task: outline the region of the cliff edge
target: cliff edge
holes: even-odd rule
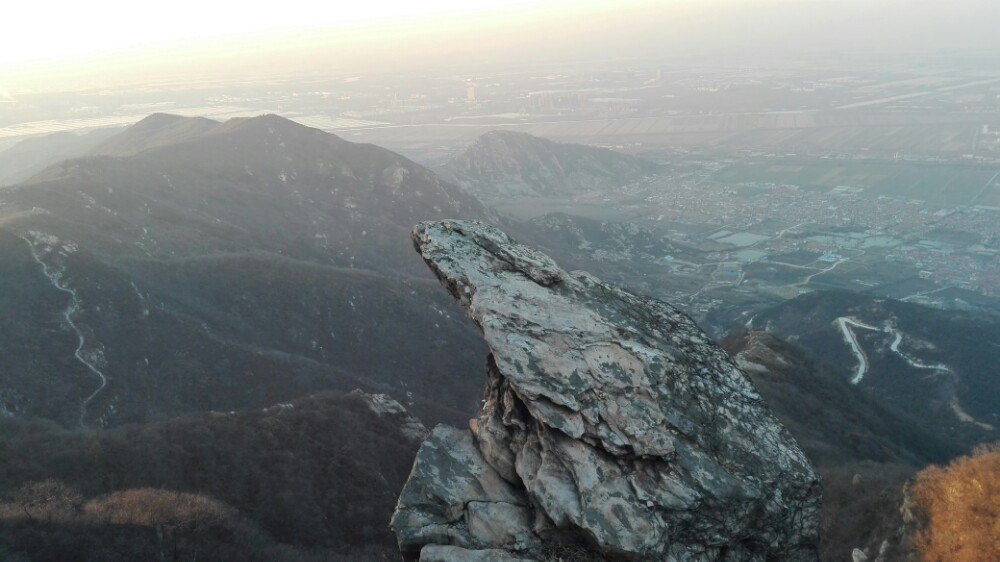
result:
[[[541,252],[517,243],[499,230],[477,221],[439,221],[419,224],[412,235],[416,250],[482,331],[490,352],[486,367],[488,380],[482,410],[466,431],[439,425],[422,445],[391,521],[403,555],[424,560],[546,560],[570,551],[596,557],[654,560],[816,560],[821,493],[817,475],[796,442],[769,410],[742,370],[685,315],[662,301],[632,294],[583,272],[565,272]]]

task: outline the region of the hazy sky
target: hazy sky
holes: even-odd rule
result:
[[[243,0],[235,3],[206,0],[174,0],[152,4],[133,0],[17,1],[4,7],[0,24],[0,84],[17,82],[16,77],[90,73],[103,76],[147,71],[157,65],[206,74],[243,65],[250,72],[267,68],[354,66],[359,69],[394,63],[404,68],[421,63],[497,62],[569,58],[588,60],[639,57],[653,58],[786,56],[815,53],[952,52],[972,50],[1000,50],[1000,0],[385,0],[319,1],[313,0]]]
[[[2,9],[3,22],[0,26],[0,63],[19,62],[113,50],[138,46],[272,30],[324,25],[343,25],[414,16],[437,17],[467,13],[509,10],[541,3],[559,5],[567,2],[532,2],[528,0],[362,0],[321,2],[316,0],[242,0],[238,2],[207,0],[172,0],[153,4],[134,0],[34,1],[14,2]]]

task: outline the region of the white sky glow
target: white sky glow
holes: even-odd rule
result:
[[[119,76],[147,80],[171,73],[213,76],[223,72],[247,74],[307,70],[402,68],[438,63],[473,68],[478,64],[552,60],[618,60],[633,57],[723,61],[822,53],[945,53],[963,51],[1000,51],[1000,0],[631,0],[239,0],[10,0],[0,7],[0,85],[10,89],[30,83],[52,85],[62,80],[97,82]]]
[[[346,25],[376,20],[457,14],[495,10],[499,11],[539,4],[566,4],[557,0],[380,0],[243,0],[239,2],[207,0],[171,0],[167,2],[139,2],[135,0],[26,0],[18,0],[0,8],[0,64],[18,63],[124,49],[148,45],[309,26]]]

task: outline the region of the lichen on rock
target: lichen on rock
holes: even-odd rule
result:
[[[821,492],[816,474],[792,437],[767,408],[743,371],[684,314],[663,301],[635,295],[582,272],[565,272],[542,252],[516,243],[500,230],[476,221],[441,221],[417,225],[412,235],[417,251],[480,328],[490,349],[484,407],[467,431],[438,426],[422,445],[392,521],[404,555],[413,558],[429,547],[449,546],[480,551],[500,550],[516,557],[540,560],[555,548],[583,548],[601,557],[663,560],[815,560]]]

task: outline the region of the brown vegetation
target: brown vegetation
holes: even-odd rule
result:
[[[125,524],[182,529],[221,526],[228,520],[236,518],[237,511],[214,499],[194,494],[149,488],[143,488],[116,492],[88,502],[84,509],[85,513],[92,518],[105,524]]]
[[[955,459],[947,467],[931,466],[917,474],[912,491],[922,523],[915,540],[915,545],[924,562],[979,562],[1000,560],[1000,442],[977,449],[973,455]]]
[[[62,516],[71,515],[79,511],[83,503],[83,497],[74,489],[55,479],[41,480],[25,483],[12,494],[12,502],[16,514],[22,515],[31,521],[42,520],[51,521]],[[8,507],[3,512],[8,513],[12,510]]]
[[[0,561],[111,562],[138,560],[218,560],[277,561],[398,560],[396,542],[387,524],[419,443],[399,432],[402,421],[390,415],[378,416],[360,396],[328,394],[307,398],[280,407],[224,414],[216,413],[188,416],[161,423],[134,425],[97,432],[66,431],[52,424],[0,418]]]

